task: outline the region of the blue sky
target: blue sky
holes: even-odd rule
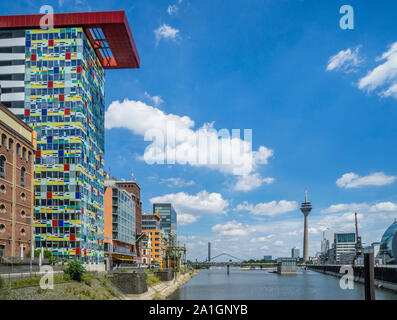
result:
[[[379,240],[383,232],[397,217],[397,169],[396,128],[397,70],[397,27],[395,16],[397,5],[394,1],[341,1],[291,0],[209,1],[181,0],[95,1],[91,0],[51,1],[16,0],[2,5],[3,14],[19,14],[38,13],[41,5],[50,4],[58,12],[125,10],[141,59],[141,68],[133,70],[111,70],[106,73],[106,96],[107,114],[105,138],[105,166],[115,177],[129,179],[132,170],[141,187],[144,212],[151,212],[151,201],[172,201],[180,214],[179,239],[188,244],[190,259],[203,259],[206,255],[206,242],[213,242],[214,254],[225,251],[241,258],[289,255],[292,247],[302,248],[303,217],[297,207],[304,198],[304,189],[308,188],[313,210],[309,217],[310,231],[310,255],[320,250],[321,232],[327,227],[347,231],[354,231],[353,211],[359,212],[361,234],[366,244]],[[209,123],[215,130],[252,129],[252,147],[255,159],[253,171],[246,177],[238,176],[223,166],[148,164],[141,159],[150,142],[144,140],[144,131],[166,124],[171,118],[177,122],[177,127],[193,137],[204,124]],[[354,30],[341,30],[339,8],[346,3],[354,8]]]

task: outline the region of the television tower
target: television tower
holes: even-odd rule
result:
[[[309,260],[309,253],[308,234],[308,216],[312,209],[311,203],[308,201],[307,194],[307,189],[306,187],[305,194],[305,202],[302,203],[300,209],[304,216],[304,226],[303,255],[303,262],[305,262]]]

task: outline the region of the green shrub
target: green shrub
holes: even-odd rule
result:
[[[83,275],[86,271],[82,264],[81,264],[77,261],[73,261],[71,262],[70,262],[67,269],[65,270],[64,271],[65,274],[69,275],[72,280],[79,281],[79,282],[82,281],[83,277]]]
[[[2,289],[5,285],[5,281],[1,275],[0,277],[0,289]]]

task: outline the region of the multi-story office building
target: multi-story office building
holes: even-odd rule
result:
[[[177,214],[175,210],[172,205],[173,204],[167,203],[154,203],[153,206],[153,213],[158,214],[161,216],[160,225],[161,230],[165,232],[165,234],[171,235],[171,236],[176,242],[177,226]]]
[[[0,258],[23,258],[27,256],[32,247],[32,236],[33,232],[32,228],[33,218],[33,180],[34,154],[36,146],[36,132],[19,119],[11,112],[7,108],[0,104]]]
[[[132,173],[130,181],[117,181],[116,184],[119,187],[124,189],[130,193],[131,197],[135,202],[136,207],[135,210],[135,222],[136,228],[135,235],[136,233],[135,251],[137,256],[136,260],[137,264],[142,262],[142,240],[144,235],[142,233],[142,203],[140,197],[140,188]]]
[[[328,258],[328,262],[332,264],[349,264],[353,263],[354,258],[356,254],[356,234],[353,232],[334,232],[334,242],[331,249],[329,251]]]
[[[159,265],[164,257],[164,251],[166,243],[166,235],[164,231],[160,229],[161,222],[161,218],[159,214],[142,214],[142,232],[146,234],[146,236],[150,238],[151,242],[151,257],[152,263],[156,261]]]
[[[297,259],[301,258],[300,257],[300,250],[297,248],[295,247],[291,249],[291,257]]]
[[[50,250],[54,256],[76,259],[89,263],[102,263],[104,254],[103,170],[104,164],[104,99],[105,69],[132,68],[139,68],[139,58],[124,11],[114,12],[53,14],[54,28],[40,29],[40,20],[43,15],[7,16],[0,17],[0,83],[1,89],[0,100],[31,127],[37,131],[37,149],[35,158],[35,247]]]
[[[136,261],[136,254],[134,249],[135,243],[135,234],[136,230],[135,221],[135,209],[136,205],[129,192],[116,185],[116,180],[108,175],[106,175],[105,180],[104,205],[104,246],[105,256],[115,262],[132,262]]]
[[[264,260],[268,261],[272,261],[272,256],[270,255],[265,255],[264,258]]]

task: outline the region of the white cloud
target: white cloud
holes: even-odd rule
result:
[[[237,178],[237,181],[235,187],[234,185],[234,190],[239,191],[249,191],[258,188],[264,183],[270,184],[274,182],[275,179],[270,177],[262,178],[259,173],[254,173],[256,174],[246,175],[242,175]]]
[[[281,200],[278,202],[274,200],[267,203],[259,203],[255,205],[255,206],[246,202],[238,205],[235,209],[237,211],[247,211],[255,215],[259,215],[272,216],[283,214],[298,209],[298,203],[295,201],[291,201]]]
[[[397,178],[396,176],[386,176],[383,172],[379,172],[366,176],[361,177],[355,173],[351,172],[352,173],[347,173],[342,175],[342,177],[337,180],[336,183],[340,188],[355,188],[365,186],[381,186],[393,183]]]
[[[167,9],[168,14],[171,15],[175,15],[177,14],[179,9],[177,5],[169,5]]]
[[[186,181],[182,179],[178,178],[174,178],[170,177],[172,178],[162,179],[161,182],[164,183],[168,183],[169,186],[179,187],[190,186],[194,185],[196,183],[192,180]]]
[[[216,224],[216,225],[212,227],[212,231],[221,233],[220,234],[220,235],[229,236],[243,236],[247,235],[251,232],[255,232],[255,228],[245,224],[243,224],[234,220],[232,221],[221,224]]]
[[[323,213],[334,213],[344,211],[357,211],[366,210],[369,208],[368,204],[364,203],[358,204],[354,203],[348,204],[340,203],[342,204],[338,204],[332,205],[329,207],[320,211]]]
[[[397,41],[389,47],[388,51],[384,52],[381,57],[376,59],[378,61],[384,61],[384,62],[372,70],[364,77],[359,80],[358,87],[363,90],[372,91],[379,87],[384,86],[390,86],[385,90],[379,93],[384,96],[392,96],[397,98],[397,57]]]
[[[397,206],[395,203],[388,201],[390,202],[381,202],[371,206],[370,209],[371,212],[386,212],[384,211],[391,212],[397,212]]]
[[[193,223],[197,221],[199,217],[189,214],[181,213],[177,213],[177,221],[178,225],[182,226]]]
[[[270,234],[270,235],[254,238],[253,238],[249,241],[252,243],[263,242],[267,242],[271,240],[275,236],[274,234]]]
[[[158,138],[146,149],[144,154],[141,158],[150,164],[167,162],[168,163],[189,164],[193,166],[203,166],[229,174],[248,174],[258,169],[259,165],[267,164],[269,158],[273,156],[274,151],[263,146],[259,147],[257,151],[251,150],[252,143],[248,139],[231,136],[229,131],[225,129],[217,131],[213,127],[213,123],[206,123],[196,130],[194,128],[195,124],[193,120],[187,116],[181,116],[173,114],[167,114],[163,111],[139,101],[131,101],[126,98],[123,102],[113,101],[108,108],[105,115],[105,129],[120,128],[127,128],[135,134],[145,136],[145,141],[152,141],[153,137]],[[169,130],[174,132],[175,139],[168,139]]]
[[[186,214],[196,216],[203,214],[224,214],[228,205],[228,201],[223,199],[221,194],[217,193],[209,193],[204,190],[194,195],[190,195],[183,192],[167,194],[163,196],[155,197],[150,199],[150,203],[172,203],[179,216],[179,214]]]
[[[156,107],[157,107],[165,101],[160,97],[162,96],[153,96],[149,95],[146,91],[144,94],[146,98],[147,98],[153,102]]]
[[[161,39],[176,41],[177,38],[179,33],[179,30],[172,27],[166,24],[161,25],[158,29],[154,30],[155,35],[156,39],[156,44],[157,46]]]
[[[362,60],[360,59],[359,55],[359,51],[361,47],[360,45],[353,50],[349,48],[346,50],[342,50],[336,55],[330,57],[328,64],[326,69],[327,71],[340,70],[346,73],[349,73],[357,71],[356,67],[360,64]]]

